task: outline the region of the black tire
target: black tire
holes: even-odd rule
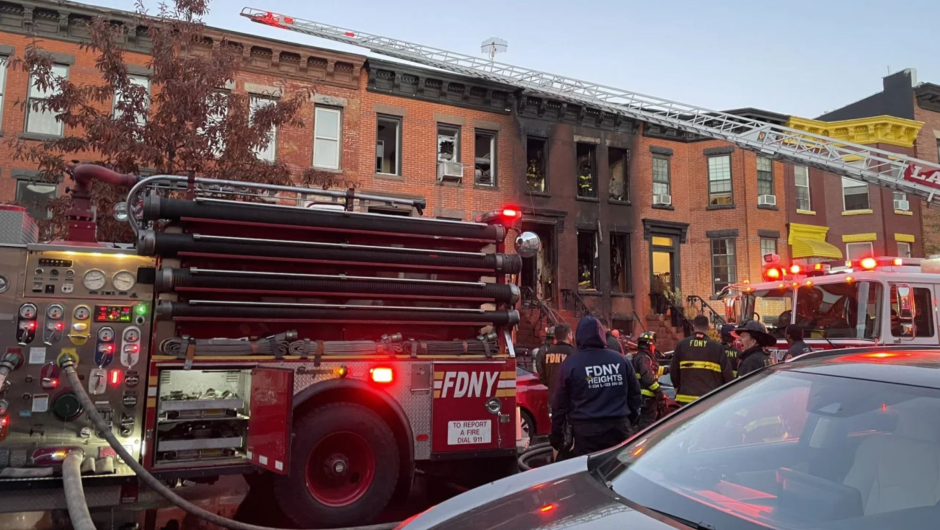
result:
[[[530,412],[524,409],[521,409],[521,416],[523,432],[529,435],[530,445],[533,441],[538,435],[537,432],[537,425],[533,416]]]
[[[294,422],[290,472],[289,476],[278,476],[274,482],[274,491],[279,504],[284,512],[299,526],[320,528],[368,524],[384,510],[393,495],[400,471],[399,450],[392,431],[379,415],[364,406],[345,402],[325,405],[308,412]],[[346,436],[351,434],[365,441],[372,453],[372,475],[371,482],[362,493],[348,503],[333,505],[326,504],[314,496],[310,489],[318,489],[323,496],[324,487],[308,487],[308,462],[320,442],[339,435]],[[352,470],[358,467],[354,457],[350,457],[348,469]],[[319,473],[322,466],[312,466],[313,473]]]

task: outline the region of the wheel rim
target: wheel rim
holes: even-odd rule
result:
[[[329,434],[318,442],[311,451],[306,461],[306,483],[309,493],[319,502],[325,505],[337,507],[349,505],[360,499],[368,490],[374,480],[375,472],[375,458],[373,450],[365,438],[358,434],[350,432],[338,432]]]

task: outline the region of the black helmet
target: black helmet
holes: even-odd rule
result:
[[[733,333],[735,332],[736,326],[733,324],[726,324],[720,327],[720,334],[723,340],[729,340],[729,341],[733,339]]]
[[[649,331],[645,331],[638,337],[637,342],[638,347],[641,348],[646,347],[651,345],[655,345],[656,337],[655,332]]]
[[[749,320],[744,325],[735,329],[735,332],[739,334],[743,332],[746,332],[755,338],[755,339],[761,347],[767,347],[775,345],[777,341],[773,336],[768,333],[765,326],[761,322],[754,320]]]

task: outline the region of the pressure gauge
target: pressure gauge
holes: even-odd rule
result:
[[[34,304],[26,303],[21,306],[19,312],[21,318],[28,319],[34,319],[37,314],[37,308]]]
[[[74,311],[73,315],[76,320],[87,320],[90,316],[90,311],[87,307],[83,306],[78,306]]]
[[[110,327],[102,327],[98,332],[98,339],[103,342],[111,342],[114,338],[114,330]]]
[[[83,284],[85,288],[91,291],[96,291],[106,287],[107,279],[103,271],[92,269],[85,273],[83,280]]]
[[[64,310],[62,306],[58,304],[53,304],[48,307],[46,311],[46,316],[50,319],[54,320],[58,320],[62,318],[64,314]]]
[[[120,271],[115,274],[112,279],[112,284],[116,290],[123,292],[130,291],[134,286],[136,282],[135,276],[130,271]]]

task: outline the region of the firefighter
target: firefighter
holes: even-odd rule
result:
[[[529,160],[526,176],[527,185],[531,191],[543,191],[541,188],[541,182],[542,180],[540,171],[536,159]]]
[[[803,340],[804,336],[804,329],[796,325],[790,325],[786,327],[785,333],[785,337],[789,346],[782,359],[782,363],[788,361],[794,357],[807,353],[812,352],[812,348],[807,345]]]
[[[565,322],[554,326],[554,336],[555,344],[547,347],[543,347],[541,355],[538,358],[537,365],[539,381],[548,388],[549,396],[549,404],[551,404],[556,389],[557,377],[558,372],[562,364],[568,355],[574,354],[576,350],[571,344],[571,326]]]
[[[641,387],[642,402],[640,415],[635,428],[640,430],[656,422],[665,413],[665,396],[657,380],[667,371],[658,363],[655,345],[655,333],[647,330],[638,337],[638,351],[633,357],[632,363]]]
[[[676,392],[676,401],[683,405],[690,403],[714,389],[731,381],[734,377],[731,365],[723,347],[708,336],[709,326],[709,318],[700,314],[693,319],[693,335],[681,340],[674,351],[670,366],[670,373]]]
[[[625,355],[625,352],[619,339],[619,333],[615,330],[608,330],[606,337],[607,348]]]
[[[594,197],[594,190],[593,177],[590,163],[586,162],[581,165],[581,167],[578,179],[578,195],[584,197]]]
[[[640,387],[632,367],[622,355],[607,349],[604,328],[598,319],[589,316],[581,319],[577,327],[576,340],[578,353],[567,357],[562,365],[552,406],[552,427],[550,442],[555,452],[565,449],[564,431],[565,425],[570,423],[573,433],[572,456],[579,456],[605,449],[622,442],[628,438],[631,426],[639,416],[641,401]]]
[[[732,368],[733,376],[737,378],[737,373],[739,361],[740,351],[735,345],[735,339],[734,334],[735,328],[735,324],[726,324],[721,327],[720,332],[723,347]]]
[[[541,358],[546,350],[555,344],[555,329],[552,325],[545,329],[545,338],[543,343],[538,347],[534,349],[532,354],[535,361],[535,369],[538,374],[542,363]]]
[[[765,326],[758,321],[752,320],[745,323],[745,325],[736,329],[743,350],[740,356],[740,363],[738,369],[738,377],[743,376],[773,364],[771,357],[766,348],[776,344],[776,339],[767,332]]]

